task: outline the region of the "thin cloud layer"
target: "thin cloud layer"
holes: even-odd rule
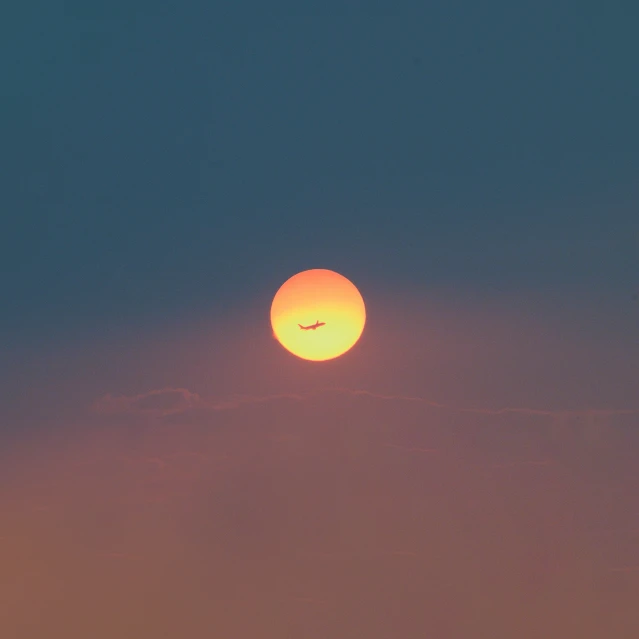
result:
[[[489,408],[452,406],[417,396],[387,395],[359,389],[333,388],[316,390],[303,393],[284,393],[261,396],[238,396],[225,400],[208,400],[195,393],[183,388],[163,388],[132,396],[123,395],[115,397],[108,394],[95,401],[91,407],[95,413],[105,415],[132,415],[154,417],[166,417],[187,414],[195,410],[198,414],[204,414],[208,411],[217,411],[230,410],[241,406],[286,401],[299,401],[313,397],[324,396],[332,394],[343,394],[355,397],[368,397],[388,402],[409,403],[419,403],[425,407],[451,412],[490,416],[518,415],[545,418],[556,424],[566,424],[572,422],[581,422],[593,428],[599,425],[605,425],[611,418],[626,416],[631,418],[639,416],[639,409],[620,408],[571,410],[546,410],[537,408],[517,407]]]
[[[199,395],[183,388],[169,388],[151,391],[133,396],[120,396],[114,397],[108,394],[97,400],[92,408],[95,412],[108,415],[128,413],[155,416],[163,416],[182,412],[202,404]]]

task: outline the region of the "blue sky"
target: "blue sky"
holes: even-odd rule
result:
[[[3,22],[0,52],[8,70],[3,80],[1,184],[4,224],[1,279],[4,302],[0,324],[5,338],[85,329],[207,308],[221,313],[273,292],[290,274],[313,266],[339,269],[367,288],[404,286],[427,294],[430,289],[608,291],[630,296],[638,276],[637,174],[639,166],[639,83],[635,72],[639,51],[631,16],[594,4],[557,1],[532,4],[443,2],[359,6],[354,3],[305,11],[296,6],[237,3],[220,12],[212,3],[116,3],[88,9],[83,3],[35,3],[14,8]]]

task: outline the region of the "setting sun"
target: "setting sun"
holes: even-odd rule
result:
[[[286,281],[277,292],[271,305],[271,322],[275,337],[288,351],[301,358],[314,361],[322,361],[335,358],[350,350],[359,339],[363,331],[366,319],[365,305],[361,295],[355,285],[342,275],[328,269],[313,269],[298,273]]]

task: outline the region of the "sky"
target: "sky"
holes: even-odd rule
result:
[[[15,637],[265,637],[448,637],[637,636],[639,581],[639,394],[639,303],[632,297],[639,285],[637,11],[592,3],[545,2],[297,3],[111,2],[103,6],[38,0],[5,9],[0,20],[0,54],[6,70],[0,88],[0,198],[3,226],[0,241],[0,563],[0,634]],[[367,306],[367,329],[353,350],[332,362],[307,363],[288,354],[274,341],[268,321],[271,298],[288,277],[307,268],[335,269],[358,285]]]

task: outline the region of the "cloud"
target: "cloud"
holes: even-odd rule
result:
[[[203,399],[199,394],[184,388],[162,388],[131,396],[114,396],[107,394],[96,400],[91,407],[97,414],[112,415],[124,414],[157,417],[164,417],[196,411],[200,414],[209,411],[218,411],[231,410],[243,406],[285,401],[300,401],[314,397],[336,394],[348,395],[354,397],[368,397],[387,402],[400,402],[417,403],[429,408],[452,412],[489,416],[521,415],[525,416],[549,418],[558,423],[567,423],[573,420],[585,419],[591,424],[617,416],[639,416],[639,409],[629,408],[616,408],[572,410],[564,410],[523,407],[506,407],[492,408],[453,406],[422,397],[377,393],[360,389],[336,388],[327,388],[301,393],[281,393],[261,396],[249,395],[238,395],[222,400]]]
[[[202,405],[202,401],[198,394],[183,388],[163,388],[165,389],[152,390],[145,393],[129,396],[124,395],[114,396],[107,394],[97,400],[92,407],[94,412],[107,415],[128,414],[138,414],[159,417],[179,413]]]

